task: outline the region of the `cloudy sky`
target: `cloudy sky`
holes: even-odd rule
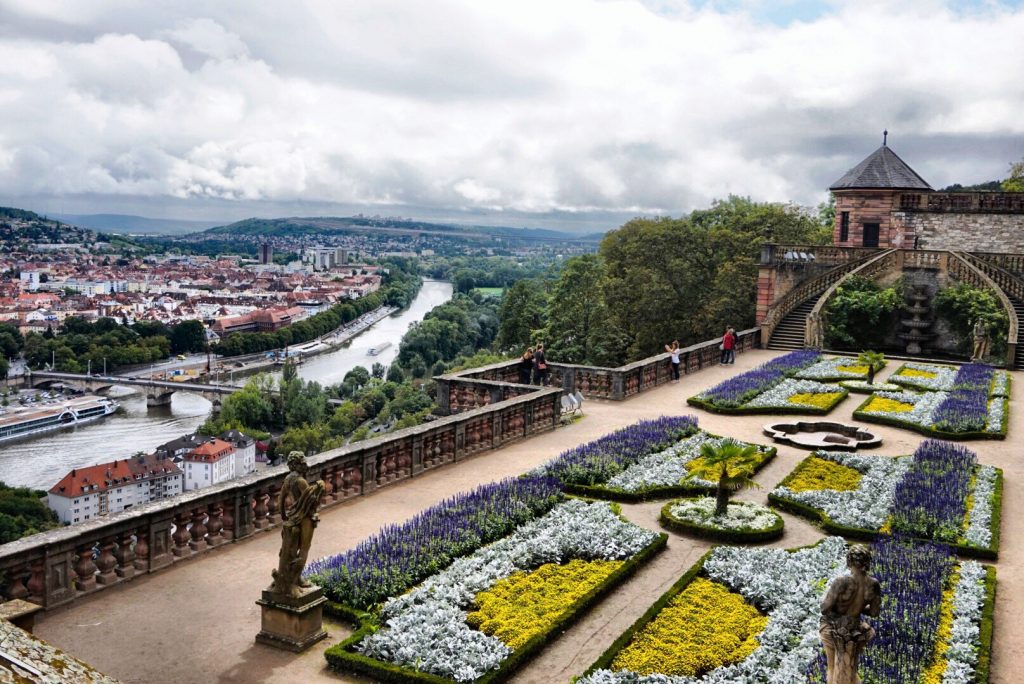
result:
[[[731,193],[814,206],[826,197],[825,187],[881,144],[881,131],[888,127],[891,147],[935,187],[1005,178],[1010,163],[1024,157],[1024,2],[910,0],[885,2],[618,0],[308,0],[216,1],[0,0],[0,202],[50,213],[133,213],[156,217],[211,218],[363,212],[602,231],[635,214],[681,214]]]

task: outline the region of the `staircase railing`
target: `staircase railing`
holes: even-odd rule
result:
[[[873,251],[856,259],[842,264],[816,277],[801,283],[788,292],[771,307],[761,325],[761,346],[766,347],[779,324],[792,310],[813,296],[818,295],[843,278],[845,274],[868,261],[877,252]]]
[[[837,281],[830,285],[818,299],[808,316],[805,328],[805,347],[817,349],[823,348],[824,327],[822,323],[821,314],[829,300],[842,285],[854,276],[870,277],[899,266],[899,255],[897,249],[890,249],[868,259],[859,265],[843,274]]]
[[[1007,336],[1007,366],[1012,368],[1015,360],[1019,323],[1016,311],[1006,295],[1007,290],[1020,301],[1024,301],[1024,285],[1011,275],[1003,270],[965,252],[951,251],[948,270],[950,276],[961,282],[992,291],[999,299],[1007,313],[1009,320],[1009,326]]]

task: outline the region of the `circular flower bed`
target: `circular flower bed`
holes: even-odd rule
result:
[[[680,499],[670,502],[662,508],[660,520],[663,526],[674,531],[717,540],[737,542],[751,542],[771,540],[782,536],[784,525],[783,519],[771,508],[756,503],[737,501],[729,503],[726,514],[722,516],[714,516],[716,502],[713,497]]]
[[[901,386],[890,383],[877,382],[870,384],[863,380],[845,380],[838,384],[852,392],[859,393],[871,393],[879,391],[900,391]]]

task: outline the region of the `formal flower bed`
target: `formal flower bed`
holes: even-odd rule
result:
[[[528,655],[543,647],[549,635],[563,628],[665,544],[665,537],[622,520],[610,503],[570,500],[558,504],[546,514],[519,526],[511,534],[454,561],[410,590],[395,592],[379,610],[363,614],[359,630],[347,640],[327,650],[326,656],[331,667],[359,672],[384,681],[486,681],[505,676]]]
[[[660,518],[662,525],[669,529],[702,537],[740,543],[770,540],[781,536],[784,529],[783,519],[769,507],[750,502],[730,501],[725,516],[715,516],[716,499],[710,496],[700,498],[682,499],[668,503],[662,509]]]
[[[858,538],[872,539],[883,533],[891,532],[955,545],[962,554],[994,558],[998,551],[1002,477],[1000,469],[978,464],[973,453],[955,444],[929,440],[922,443],[913,456],[895,457],[873,456],[835,452],[817,452],[805,459],[769,495],[769,500],[778,507],[819,520],[827,530]]]
[[[794,377],[801,379],[807,379],[823,381],[858,380],[866,380],[869,370],[869,366],[848,358],[831,358],[823,359],[808,367],[796,373]],[[884,363],[875,367],[876,372],[884,368]]]
[[[655,429],[642,423],[618,431],[614,459],[605,456],[609,450],[603,439],[571,449],[532,472],[536,475],[549,475],[562,478],[567,492],[590,497],[630,501],[709,492],[715,488],[715,483],[697,478],[687,480],[690,470],[697,464],[702,444],[718,445],[726,439],[697,429],[695,417],[681,419],[659,418],[658,425],[677,427]],[[756,445],[758,450],[757,471],[776,455],[775,447]],[[678,438],[686,432],[678,428],[678,423],[697,431],[693,434]],[[678,439],[673,443],[665,445],[672,435]]]
[[[819,604],[830,581],[845,572],[846,541],[830,536],[814,546],[792,551],[717,546],[692,568],[596,661],[581,678],[578,684],[786,684],[824,681],[824,657],[818,634]],[[994,570],[969,560],[957,565],[955,556],[942,545],[901,542],[887,538],[872,545],[874,559],[871,572],[880,579],[883,597],[882,614],[873,620],[877,635],[861,659],[861,673],[865,682],[948,684],[987,681],[994,601]]]
[[[472,492],[458,495],[424,511],[402,525],[390,525],[349,551],[310,562],[304,574],[309,580],[322,587],[336,612],[365,610],[393,595],[401,593],[424,578],[445,567],[454,560],[506,535],[524,523],[543,515],[562,499],[560,482],[550,477],[526,477],[505,480],[480,487]]]
[[[846,391],[836,385],[825,385],[809,380],[796,380],[793,376],[813,365],[821,359],[821,354],[811,351],[795,351],[779,357],[754,369],[733,377],[708,390],[688,399],[688,403],[712,411],[726,413],[754,413],[779,412],[826,413],[846,395]],[[790,396],[798,394],[841,394],[838,398],[832,397],[827,401],[819,399],[789,402]],[[776,387],[788,382],[784,390]],[[752,403],[761,398],[761,404]],[[792,382],[805,383],[796,385]]]
[[[913,375],[892,375],[891,382],[921,389],[928,387],[930,391],[877,392],[862,403],[854,413],[856,419],[905,427],[930,435],[952,439],[983,438],[1003,439],[1006,435],[1007,425],[1009,381],[1005,373],[981,364],[966,364],[955,371],[951,368],[921,364],[907,364],[899,370]],[[926,367],[934,370],[922,370]]]
[[[879,382],[869,383],[864,380],[846,380],[839,382],[840,386],[854,393],[869,394],[876,392],[883,391],[897,392],[901,390],[901,386],[896,384],[885,382]]]
[[[698,431],[697,420],[694,416],[675,416],[642,421],[567,451],[535,470],[532,474],[554,477],[568,487],[601,484],[632,466],[649,454],[659,451]]]

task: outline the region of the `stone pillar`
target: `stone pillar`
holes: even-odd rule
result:
[[[261,608],[261,630],[255,638],[258,643],[294,652],[301,652],[328,636],[322,626],[322,605],[327,602],[321,587],[310,587],[301,591],[299,596],[295,597],[264,590],[261,599],[256,602]]]
[[[80,548],[77,552],[79,559],[74,569],[76,577],[75,580],[76,586],[79,592],[86,593],[95,590],[96,586],[96,581],[95,574],[98,568],[93,561],[93,549],[91,545],[88,545],[84,548]]]
[[[188,526],[191,516],[187,510],[177,512],[175,516],[175,531],[172,536],[174,547],[172,550],[173,555],[177,557],[187,557],[192,554],[192,550],[189,545],[190,537]]]

